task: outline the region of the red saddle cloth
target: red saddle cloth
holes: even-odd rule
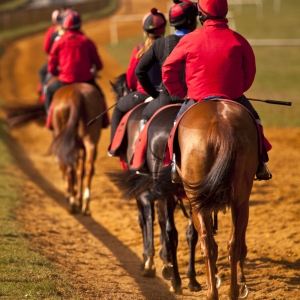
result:
[[[128,120],[133,111],[142,105],[145,105],[145,103],[140,103],[140,104],[136,106],[125,114],[121,120],[116,130],[115,134],[111,143],[108,149],[108,150],[112,152],[116,152],[121,145],[122,142],[125,135]]]
[[[105,99],[102,99],[103,103],[103,108],[105,112],[102,119],[102,128],[107,128],[109,126],[110,122],[108,112],[106,111],[107,109],[107,107]],[[45,126],[49,129],[51,130],[53,129],[52,126],[51,122],[52,118],[53,110],[53,106],[51,102],[49,109],[48,115],[47,117]]]
[[[130,169],[137,170],[138,170],[144,165],[145,161],[145,155],[147,147],[148,135],[148,130],[149,126],[155,117],[164,110],[170,107],[177,106],[181,106],[181,104],[171,104],[165,106],[161,108],[157,111],[155,113],[151,118],[146,124],[144,128],[140,133],[135,145],[134,155],[130,163]]]
[[[262,133],[261,127],[256,123],[255,119],[249,110],[248,110],[242,105],[232,100],[224,99],[220,99],[223,101],[227,101],[234,102],[234,103],[243,107],[247,110],[252,117],[257,127],[259,144],[259,150],[260,160],[264,162],[268,162],[268,157],[266,156],[266,152],[270,151],[272,148],[272,146]],[[194,105],[189,107],[180,117],[176,122],[176,123],[171,132],[169,136],[167,145],[166,150],[164,162],[164,166],[168,166],[172,162],[174,139],[176,135],[178,125],[181,119],[187,111],[193,107]],[[196,105],[201,105],[201,101],[195,104]],[[206,100],[209,101],[220,101],[218,100]]]

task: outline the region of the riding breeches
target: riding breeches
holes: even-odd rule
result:
[[[134,91],[119,99],[112,115],[111,122],[111,142],[113,138],[119,123],[124,115],[129,111],[135,107],[137,105],[145,101],[149,96],[148,94],[143,94],[137,91]]]
[[[46,114],[48,115],[49,110],[52,100],[52,98],[55,92],[61,87],[67,84],[60,81],[61,80],[57,80],[55,81],[47,87],[45,97],[45,104],[44,102]]]
[[[143,111],[142,115],[142,119],[146,120],[148,121],[154,114],[157,111],[164,106],[171,104],[178,103],[183,103],[183,101],[181,100],[173,100],[169,93],[165,91],[161,91],[163,92],[160,92],[158,97],[149,102],[149,103],[145,108]]]

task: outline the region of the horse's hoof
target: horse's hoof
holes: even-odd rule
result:
[[[198,292],[202,290],[202,288],[200,284],[194,279],[190,281],[188,285],[188,288],[190,292]]]
[[[173,267],[174,266],[170,265],[168,266],[163,266],[162,271],[162,275],[165,280],[170,280],[172,279]]]
[[[151,278],[155,278],[156,274],[156,270],[154,269],[155,270],[151,269],[144,269],[142,272],[142,276],[144,277]]]
[[[171,286],[170,288],[170,292],[174,293],[178,295],[182,295],[182,287],[181,286],[175,287]]]

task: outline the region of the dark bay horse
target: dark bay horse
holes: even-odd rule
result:
[[[155,200],[157,204],[158,220],[161,230],[161,241],[162,247],[159,254],[164,263],[163,273],[164,279],[170,279],[175,282],[180,281],[176,256],[176,250],[171,245],[175,239],[176,248],[177,246],[178,234],[175,226],[174,217],[174,213],[177,203],[177,198],[172,194],[168,199],[162,198],[153,190],[155,181],[159,178],[161,170],[163,167],[163,160],[168,137],[173,125],[174,120],[179,109],[178,106],[166,110],[163,114],[157,116],[153,121],[149,127],[149,132],[147,154],[147,163],[142,172],[138,173],[135,170],[129,170],[125,172],[111,172],[107,173],[111,181],[115,183],[122,192],[123,197],[128,199],[135,198],[137,203],[138,209],[139,223],[142,231],[144,248],[143,251],[143,260],[142,268],[143,276],[154,277],[156,272],[154,261],[154,256],[155,252],[153,238],[154,206]],[[120,146],[119,153],[130,169],[130,162],[134,153],[135,145],[138,136],[139,124],[145,104],[138,107],[130,117],[127,125],[126,138]],[[195,246],[197,242],[198,235],[191,221],[187,230],[187,239],[190,251],[190,256],[187,275],[190,280],[189,287],[191,291],[198,291],[202,288],[196,279],[196,274],[194,266],[195,252]],[[112,85],[116,93],[117,97],[120,97],[119,92],[123,90],[122,78],[120,76],[117,82]],[[181,294],[181,286],[172,283],[171,291]]]
[[[235,300],[240,296],[244,298],[249,293],[245,281],[243,267],[247,252],[246,242],[245,238],[249,214],[249,200],[253,182],[259,161],[258,140],[257,128],[254,120],[242,106],[231,101],[216,100],[203,102],[192,107],[187,112],[182,118],[178,126],[178,134],[175,143],[176,167],[180,178],[181,184],[191,205],[193,221],[200,238],[200,246],[206,267],[207,289],[207,299],[214,300],[218,299],[218,291],[216,285],[216,263],[218,255],[218,247],[214,238],[214,231],[211,216],[213,212],[231,209],[232,221],[232,227],[228,245],[228,257],[230,264],[231,275],[230,280],[229,299]],[[159,181],[160,187],[156,187],[162,194],[167,192],[170,187],[170,174],[161,177]]]
[[[87,126],[88,122],[100,114],[105,110],[105,106],[103,96],[95,86],[85,83],[73,83],[62,87],[57,90],[53,96],[52,104],[52,114],[51,121],[53,129],[53,139],[49,152],[53,154],[57,157],[66,187],[66,197],[68,201],[70,213],[74,213],[80,211],[84,214],[90,214],[89,204],[91,196],[91,184],[94,171],[94,165],[97,153],[97,145],[100,137],[103,121],[100,117],[92,126]]]

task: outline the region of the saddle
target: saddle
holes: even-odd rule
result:
[[[267,152],[271,150],[272,146],[263,134],[262,130],[260,125],[256,122],[254,117],[249,110],[242,105],[232,100],[226,99],[218,99],[214,98],[206,101],[220,101],[218,100],[234,102],[237,105],[239,105],[246,109],[252,117],[255,124],[256,124],[258,134],[259,150],[258,148],[259,153],[260,161],[265,162],[269,161],[268,160],[268,156]],[[174,143],[176,139],[175,138],[177,134],[177,129],[181,119],[189,109],[190,109],[195,105],[201,105],[201,101],[193,105],[186,110],[179,118],[173,128],[169,136],[165,154],[164,165],[165,166],[169,166],[172,162],[173,155],[174,149],[175,144]]]
[[[161,108],[157,111],[155,113],[151,118],[146,124],[142,131],[141,131],[137,140],[135,146],[134,154],[130,162],[130,169],[132,170],[136,170],[136,171],[140,170],[144,167],[145,168],[146,154],[148,138],[148,129],[150,125],[151,125],[153,121],[159,114],[164,113],[164,109],[165,110],[171,107],[176,107],[180,108],[181,104],[171,104],[165,106]],[[167,144],[167,139],[166,142]]]
[[[127,127],[127,122],[128,124],[129,119],[133,112],[142,106],[146,106],[148,104],[146,103],[140,103],[132,109],[125,114],[121,120],[116,130],[115,134],[111,143],[108,148],[108,155],[111,156],[119,156],[119,149],[123,142],[125,142],[126,135],[125,135]],[[125,171],[129,169],[126,163],[123,158],[123,157],[120,156],[120,162],[121,166]]]

